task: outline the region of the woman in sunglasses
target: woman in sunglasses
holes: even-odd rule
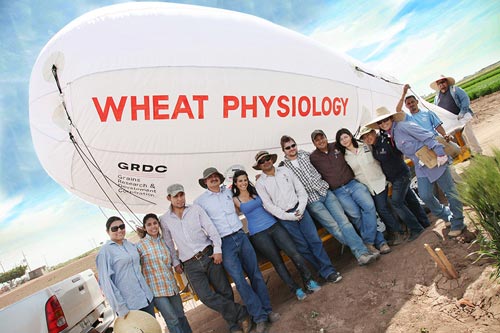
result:
[[[157,215],[151,213],[144,216],[143,221],[143,231],[142,238],[137,245],[141,260],[142,271],[147,282],[154,294],[153,302],[155,306],[160,312],[165,321],[170,333],[191,333],[192,331],[185,315],[179,291],[172,269],[172,260],[170,251],[160,233],[160,224]]]
[[[308,268],[303,257],[298,251],[293,240],[285,228],[278,223],[274,217],[264,209],[263,204],[253,184],[249,182],[247,173],[242,170],[237,170],[233,176],[233,183],[231,189],[233,193],[233,200],[237,211],[244,213],[248,222],[251,244],[270,261],[278,274],[296,296],[298,300],[302,300],[306,298],[306,294],[302,288],[293,280],[281,257],[280,250],[290,257],[300,273],[308,292],[313,292],[321,289],[317,282],[312,279],[312,274]]]
[[[125,239],[125,225],[119,217],[113,216],[108,219],[106,223],[106,231],[110,238],[101,248],[96,258],[96,264],[98,272],[98,281],[102,291],[113,309],[119,317],[126,317],[130,310],[139,310],[144,311],[150,314],[154,317],[153,294],[148,285],[141,271],[140,259],[136,245],[130,242]]]

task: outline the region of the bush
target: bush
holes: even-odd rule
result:
[[[26,265],[20,265],[4,273],[0,274],[0,283],[2,283],[10,281],[23,276],[25,274],[27,267]]]
[[[493,260],[493,265],[495,269],[491,276],[495,280],[500,279],[500,175],[500,149],[493,149],[493,156],[476,156],[463,175],[463,182],[458,185],[461,200],[467,205],[473,208],[475,213],[470,216],[471,220],[477,229],[478,233],[476,242],[480,244],[480,250],[476,251],[479,256],[478,260],[482,258],[488,258]]]

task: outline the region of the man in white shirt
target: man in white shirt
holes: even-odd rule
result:
[[[318,272],[320,276],[328,282],[338,282],[343,278],[334,268],[324,248],[314,223],[306,208],[308,196],[300,180],[286,167],[281,167],[275,168],[273,164],[277,161],[277,154],[270,154],[266,151],[261,151],[255,156],[256,163],[252,168],[263,171],[256,183],[256,189],[263,202],[264,208],[274,215],[287,230],[296,244],[298,250],[306,260],[308,260]]]

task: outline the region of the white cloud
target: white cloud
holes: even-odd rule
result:
[[[0,221],[3,221],[6,217],[10,215],[16,206],[20,204],[23,200],[23,196],[20,195],[15,197],[9,198],[1,198],[0,207]]]

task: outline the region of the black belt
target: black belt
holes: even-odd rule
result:
[[[232,233],[222,237],[221,239],[223,239],[230,236],[234,235],[242,231],[241,227],[240,229],[235,232]]]
[[[288,213],[290,213],[296,211],[297,207],[298,209],[299,203],[298,201],[295,206],[292,208],[286,211]]]
[[[201,251],[200,251],[194,255],[194,256],[187,260],[182,263],[187,263],[191,261],[197,260],[198,261],[204,257],[205,255],[210,254],[210,253],[213,249],[213,245],[209,245],[206,247]]]

